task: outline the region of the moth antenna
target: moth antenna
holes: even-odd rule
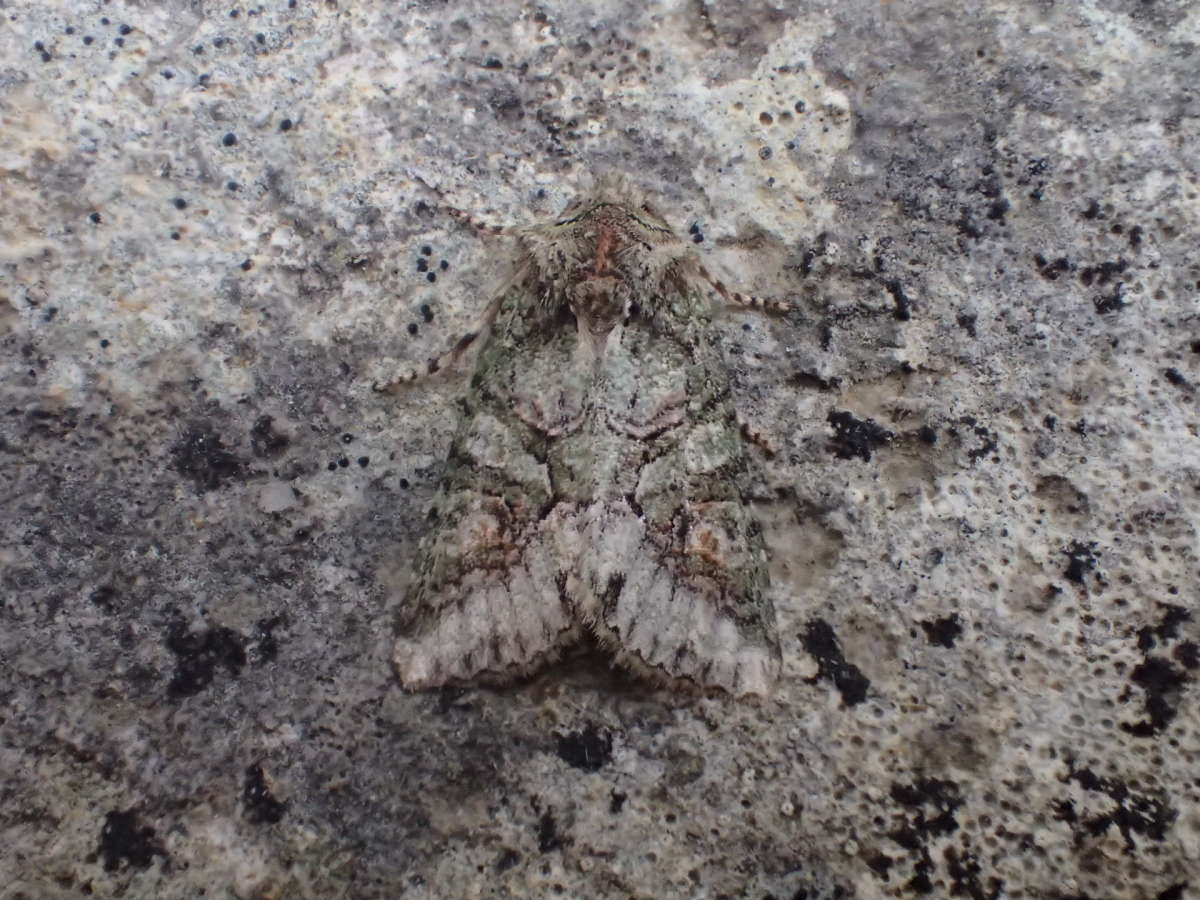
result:
[[[449,215],[478,233],[484,235],[500,236],[510,234],[518,229],[486,222],[446,202],[442,190],[415,173],[410,173],[413,178],[421,184],[438,198],[437,206]]]
[[[764,298],[756,295],[746,294],[730,289],[719,279],[713,276],[701,263],[697,268],[700,275],[716,292],[726,303],[763,312],[780,314],[789,312],[795,307],[787,301],[774,298]]]
[[[442,207],[448,215],[480,234],[487,236],[509,236],[517,230],[513,227],[489,223],[455,207],[443,204]]]
[[[482,315],[472,328],[460,336],[452,347],[435,357],[430,358],[423,367],[416,367],[406,370],[382,385],[378,382],[372,382],[372,390],[377,393],[393,393],[401,386],[435,374],[457,365],[465,353],[483,336],[489,333],[497,314],[504,295],[503,290],[492,299]]]

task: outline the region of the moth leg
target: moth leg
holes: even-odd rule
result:
[[[482,235],[489,236],[509,236],[520,230],[514,227],[488,223],[458,208],[443,204],[442,207],[446,213],[464,225]]]
[[[445,202],[443,191],[416,173],[411,173],[413,177],[439,198],[438,207],[449,215],[478,233],[491,236],[502,236],[509,235],[521,229],[506,226],[490,224],[464,211]]]
[[[481,317],[472,329],[462,335],[451,348],[440,355],[429,359],[423,367],[419,366],[406,370],[385,383],[372,382],[372,390],[377,393],[395,393],[402,386],[422,378],[432,376],[445,369],[457,365],[462,356],[482,337],[490,331],[504,297],[503,290],[492,299]]]
[[[782,314],[791,311],[794,307],[787,301],[774,298],[765,298],[754,295],[745,294],[729,289],[723,282],[712,275],[703,265],[699,265],[698,270],[700,275],[716,292],[726,303],[733,305],[768,313]]]
[[[756,445],[769,457],[774,457],[779,452],[778,448],[765,433],[758,429],[740,413],[736,413],[736,420],[740,434],[746,441]]]

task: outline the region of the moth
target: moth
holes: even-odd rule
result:
[[[751,448],[738,418],[714,317],[723,303],[773,310],[783,306],[728,290],[644,198],[620,182],[607,182],[550,223],[510,230],[476,225],[486,232],[510,234],[517,246],[515,273],[488,306],[481,324],[446,356],[456,358],[474,343],[478,346],[475,368],[419,549],[416,575],[400,609],[393,663],[406,689],[506,680],[527,675],[581,642],[591,640],[609,652],[616,664],[657,681],[720,689],[736,695],[766,695],[779,672],[780,652],[762,534],[748,503],[753,467]],[[446,357],[428,362],[429,373],[445,365]]]

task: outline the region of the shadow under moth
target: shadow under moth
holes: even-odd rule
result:
[[[779,672],[780,654],[761,529],[750,513],[751,450],[735,411],[729,375],[713,320],[717,300],[770,310],[783,307],[728,290],[652,208],[628,188],[612,182],[571,206],[554,223],[514,229],[483,226],[456,212],[481,231],[514,237],[518,254],[513,276],[488,307],[480,327],[427,367],[430,373],[478,342],[477,361],[419,551],[416,576],[400,610],[393,662],[403,685],[410,690],[526,676],[589,636],[622,666],[658,681],[719,688],[736,695],[766,695]]]

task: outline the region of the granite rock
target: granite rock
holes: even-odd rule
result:
[[[0,862],[6,897],[470,897],[474,896],[1182,898],[1200,890],[1199,528],[1200,522],[1199,10],[1187,0],[956,4],[945,2],[408,3],[277,0],[263,4],[10,1],[0,6],[0,768]],[[774,442],[755,510],[766,530],[785,661],[781,684],[761,705],[654,690],[585,653],[512,687],[404,694],[389,667],[392,625],[468,372],[453,371],[382,397],[370,385],[443,350],[478,315],[505,272],[504,246],[477,238],[442,210],[446,204],[500,223],[540,221],[605,172],[633,177],[731,285],[796,303],[789,318],[733,312],[721,320],[744,414]]]

